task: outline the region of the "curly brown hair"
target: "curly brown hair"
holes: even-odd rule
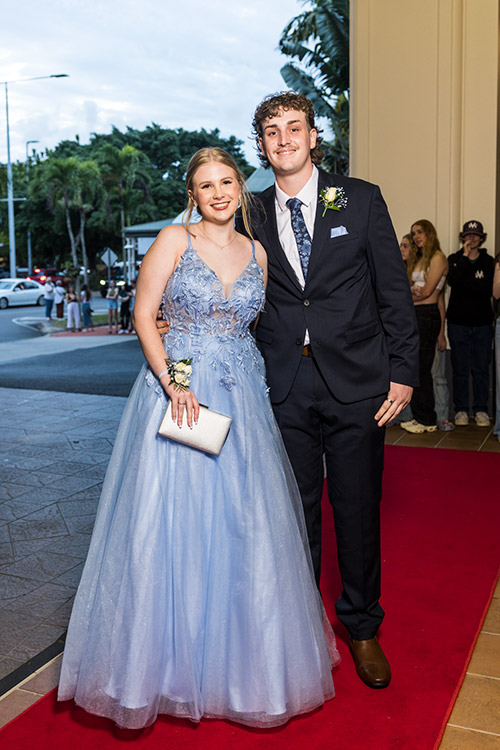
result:
[[[284,111],[293,110],[301,111],[305,113],[307,124],[310,130],[315,129],[317,133],[317,138],[315,147],[311,151],[311,159],[314,164],[319,165],[323,160],[324,156],[324,152],[321,146],[322,138],[319,134],[323,131],[318,128],[315,122],[315,115],[312,103],[307,97],[302,94],[288,91],[269,95],[263,99],[256,109],[254,115],[252,123],[254,137],[256,142],[258,157],[261,163],[266,169],[270,167],[270,163],[261,148],[260,141],[263,137],[263,122],[268,118],[277,116]]]

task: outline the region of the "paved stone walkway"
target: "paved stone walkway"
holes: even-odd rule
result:
[[[73,600],[87,551],[101,486],[126,398],[7,388],[0,389],[0,679],[56,641],[66,629]]]

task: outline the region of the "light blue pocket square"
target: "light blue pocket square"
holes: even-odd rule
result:
[[[346,228],[342,225],[340,226],[331,228],[331,233],[329,237],[334,238],[339,236],[348,234],[348,232]]]

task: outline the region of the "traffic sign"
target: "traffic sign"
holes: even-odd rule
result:
[[[118,257],[110,247],[106,248],[101,257],[102,262],[108,266],[108,267],[113,266],[116,261]]]

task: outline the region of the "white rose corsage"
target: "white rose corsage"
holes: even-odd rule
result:
[[[185,391],[189,389],[190,381],[190,377],[192,373],[192,365],[191,367],[192,358],[177,360],[173,360],[168,357],[165,360],[167,367],[166,374],[170,374],[170,381],[169,385],[173,385],[176,390],[181,391]]]
[[[322,216],[323,218],[325,216],[327,209],[331,209],[339,211],[346,207],[348,200],[343,187],[326,187],[321,190],[320,197],[324,206],[324,210]]]

